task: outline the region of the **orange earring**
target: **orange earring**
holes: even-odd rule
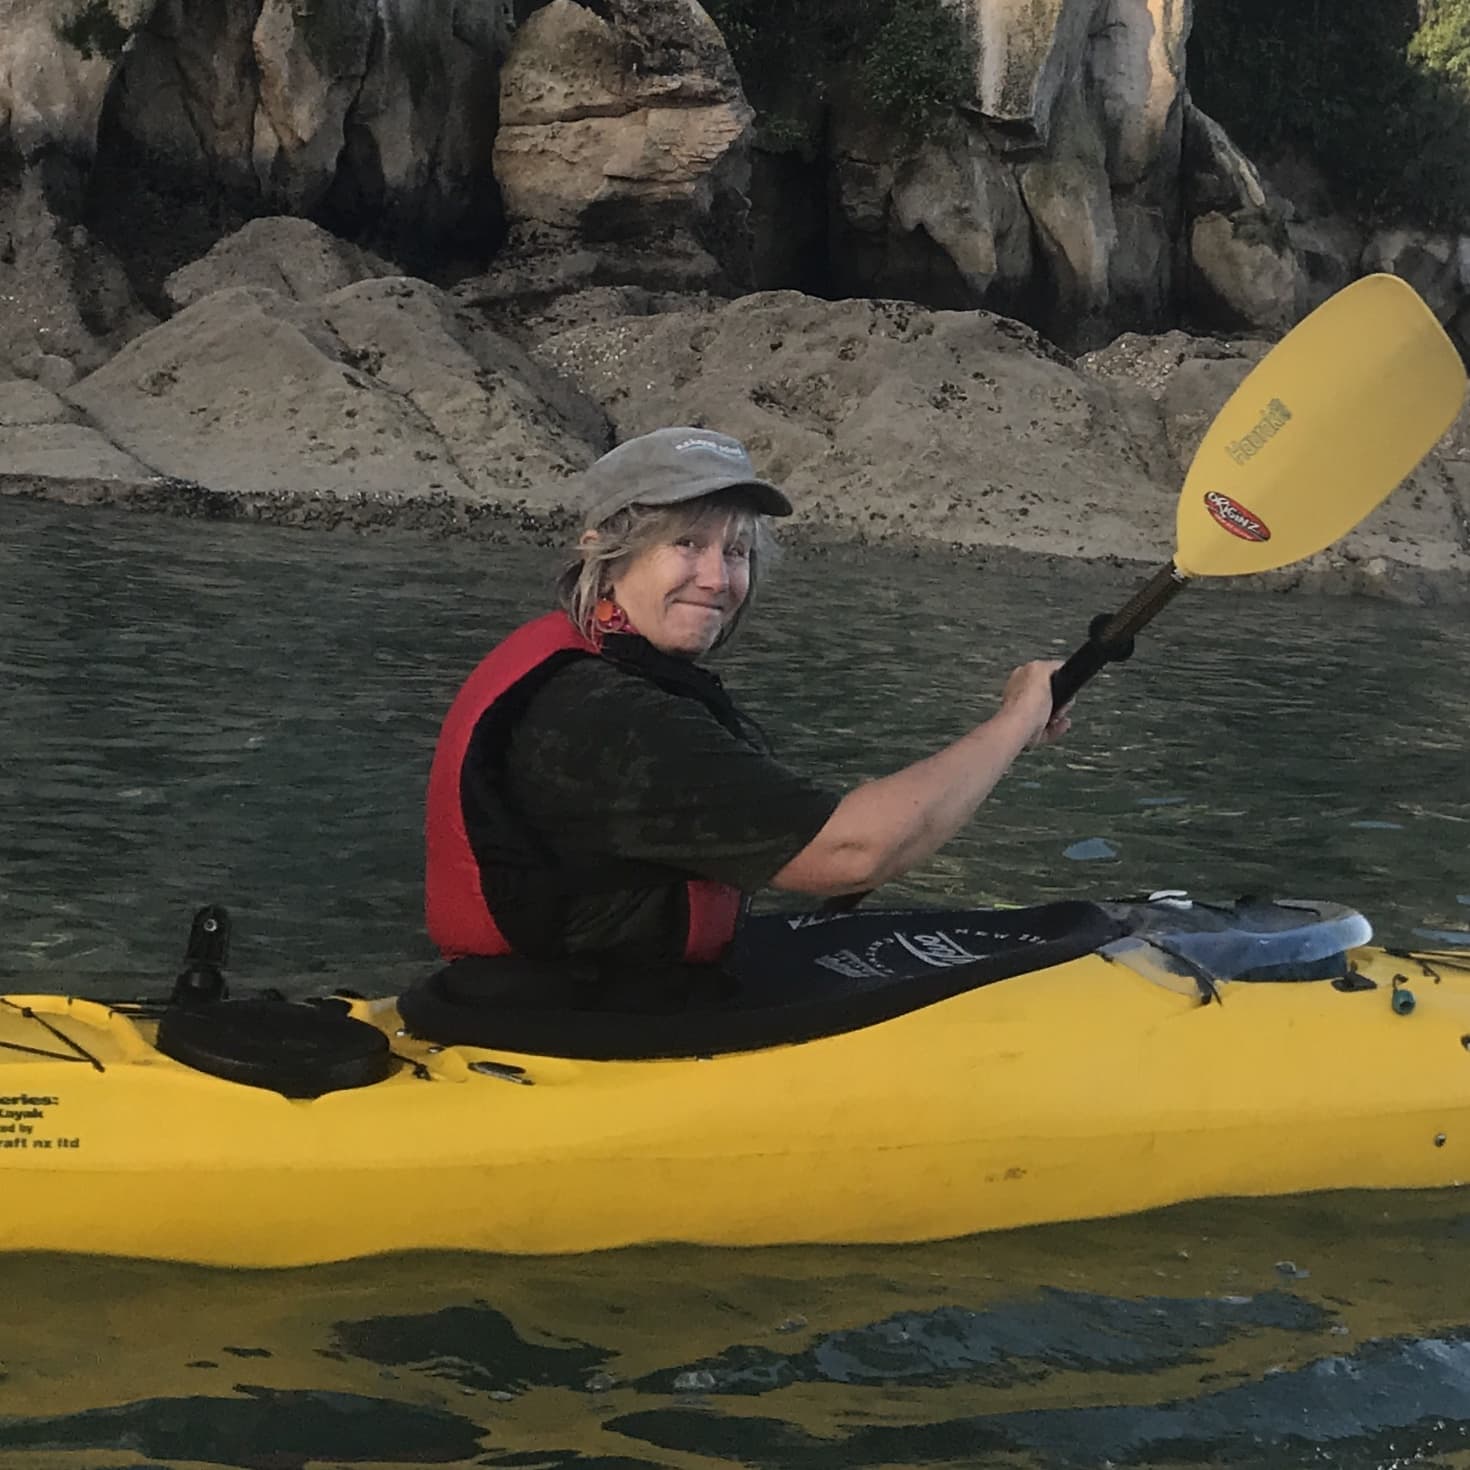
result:
[[[593,612],[594,623],[600,631],[615,633],[631,631],[632,626],[623,609],[611,598],[603,597],[595,604]]]

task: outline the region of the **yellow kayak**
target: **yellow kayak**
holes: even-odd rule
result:
[[[0,999],[0,1249],[99,1253],[250,1267],[286,1267],[416,1248],[559,1254],[665,1240],[722,1245],[920,1241],[1036,1223],[1120,1214],[1202,1197],[1455,1186],[1470,1174],[1470,956],[1336,945],[1365,932],[1337,912],[1288,915],[1291,946],[1220,922],[1196,944],[1172,899],[1110,916],[1109,940],[1061,960],[1054,945],[1018,949],[1014,914],[999,949],[1023,959],[968,971],[953,951],[976,958],[976,916],[931,915],[927,929],[892,930],[928,978],[948,964],[950,991],[838,976],[861,994],[904,992],[880,1020],[838,1008],[830,1033],[738,1050],[709,1045],[699,1055],[595,1058],[411,1035],[395,998],[132,1004],[38,994]],[[254,1045],[288,1064],[318,1026],[373,1057],[372,1076],[324,1075],[318,1087],[274,1086],[223,1074]],[[881,969],[882,945],[828,949]],[[214,1059],[196,1043],[214,1027],[235,1038]],[[1054,962],[1019,969],[1026,953]]]

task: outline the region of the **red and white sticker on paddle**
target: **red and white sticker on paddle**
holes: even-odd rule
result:
[[[1203,498],[1207,512],[1222,528],[1231,534],[1247,541],[1262,542],[1270,540],[1271,533],[1264,521],[1235,499],[1219,491],[1208,491]]]
[[[1239,501],[1221,491],[1209,491],[1203,497],[1206,510],[1215,522],[1232,535],[1251,542],[1265,542],[1271,539],[1270,530],[1262,519]],[[1278,396],[1270,400],[1251,429],[1239,438],[1224,446],[1235,463],[1245,464],[1261,451],[1293,418],[1292,412]]]

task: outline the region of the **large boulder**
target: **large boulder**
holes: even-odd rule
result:
[[[173,273],[164,282],[164,292],[171,306],[177,311],[216,291],[236,286],[257,286],[295,300],[309,303],[363,279],[397,274],[385,261],[303,219],[273,216],[252,221],[214,245],[204,256]]]
[[[277,492],[411,499],[425,494],[499,504],[555,502],[555,486],[606,447],[607,427],[597,411],[508,341],[472,319],[437,289],[407,277],[359,281],[308,305],[251,285],[215,291],[128,345],[109,363],[74,386],[67,395],[114,443],[160,473],[238,494]]]
[[[792,489],[800,521],[843,535],[1162,563],[1172,552],[1177,494],[1201,438],[1225,401],[1268,349],[1261,340],[1131,335],[1073,361],[1023,325],[982,311],[933,311],[893,301],[824,301],[777,291],[681,311],[590,320],[546,333],[535,352],[605,408],[620,438],[672,422],[694,422],[733,432],[747,441],[758,464]],[[1470,418],[1467,412],[1438,453],[1361,526],[1305,566],[1274,575],[1279,583],[1355,587],[1402,597],[1464,596],[1470,565]]]
[[[463,253],[482,260],[502,230],[490,158],[496,119],[496,75],[513,23],[506,5],[466,6],[455,0],[324,0],[305,6],[270,0],[239,6],[203,0],[13,0],[0,33],[0,152],[7,134],[24,155],[65,159],[69,178],[66,201],[49,200],[65,225],[87,215],[148,301],[168,273],[204,251],[218,236],[254,215],[273,212],[313,216],[421,265]]]
[[[1036,265],[1034,227],[1015,171],[979,130],[957,126],[924,143],[908,142],[881,119],[849,99],[835,103],[827,142],[832,156],[831,216],[824,228],[831,253],[828,274],[833,295],[885,295],[959,310],[983,303],[993,308],[1021,303],[1028,292]],[[779,217],[767,228],[782,228]]]
[[[1296,305],[1300,315],[1310,311],[1362,274],[1366,233],[1364,225],[1339,206],[1323,174],[1308,158],[1289,148],[1258,162],[1258,176],[1263,183],[1271,210],[1285,221],[1287,239],[1295,259],[1297,272]]]
[[[607,409],[620,438],[673,422],[705,423],[744,439],[760,467],[791,488],[801,520],[849,534],[1088,555],[1157,558],[1167,554],[1172,496],[1151,471],[1168,460],[1160,419],[1140,393],[1123,389],[1133,412],[1120,412],[1114,388],[1088,379],[1026,326],[985,312],[930,311],[894,301],[826,302],[778,291],[712,307],[588,325],[549,335],[537,352]]]
[[[1399,226],[1376,230],[1366,242],[1360,263],[1364,272],[1385,272],[1399,276],[1411,283],[1442,322],[1452,319],[1470,299],[1470,237]]]

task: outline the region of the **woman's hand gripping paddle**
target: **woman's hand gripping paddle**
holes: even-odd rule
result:
[[[1134,635],[1193,577],[1243,575],[1289,565],[1327,547],[1366,517],[1416,467],[1451,424],[1465,399],[1466,373],[1458,353],[1422,299],[1401,279],[1381,273],[1353,282],[1302,320],[1252,370],[1213,420],[1191,462],[1178,504],[1175,556],[1116,613],[1095,618],[1088,640],[1052,677],[1054,710],[1060,710],[1104,665],[1131,655]]]

